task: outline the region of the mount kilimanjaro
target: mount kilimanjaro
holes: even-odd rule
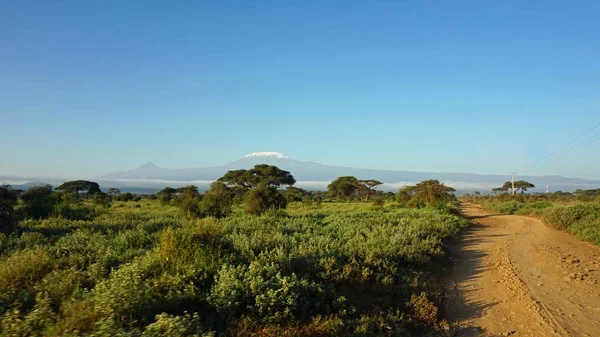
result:
[[[376,179],[385,183],[382,189],[387,190],[394,190],[406,184],[411,184],[428,179],[437,179],[461,191],[484,190],[499,186],[510,178],[505,175],[488,175],[465,173],[445,173],[367,169],[325,165],[313,162],[299,161],[286,156],[278,152],[258,152],[249,154],[238,160],[224,165],[212,167],[177,169],[161,168],[149,162],[136,169],[108,174],[100,178],[103,181],[133,184],[135,183],[156,186],[172,181],[174,185],[183,185],[187,182],[198,182],[199,187],[208,186],[208,182],[216,180],[229,170],[248,169],[258,164],[269,164],[291,172],[298,182],[299,187],[314,189],[323,189],[331,181],[341,176],[354,176],[360,179]],[[545,191],[548,184],[550,191],[562,190],[567,191],[600,187],[600,181],[556,176],[520,176],[519,179],[526,180],[531,182],[537,186],[533,191]]]

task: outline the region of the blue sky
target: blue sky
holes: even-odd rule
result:
[[[594,130],[566,148],[565,153],[536,163],[541,157],[564,148],[570,141],[600,122],[600,3],[596,1],[460,1],[456,2],[428,1],[251,1],[188,2],[144,1],[3,1],[0,10],[0,174],[72,177],[94,177],[153,161],[157,166],[177,168],[220,165],[256,151],[280,151],[293,158],[330,164],[369,168],[486,173],[554,174],[600,179],[600,140],[583,146],[600,128]]]

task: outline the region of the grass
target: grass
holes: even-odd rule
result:
[[[540,219],[549,226],[571,233],[580,239],[600,245],[600,202],[596,199],[590,199],[590,201],[579,201],[575,199],[547,200],[543,200],[547,198],[536,196],[520,196],[511,201],[504,201],[505,197],[501,198],[480,197],[467,200],[471,202],[480,204],[484,208],[495,211],[500,213],[532,216]]]
[[[110,209],[96,208],[94,220],[67,220],[55,218],[22,221],[20,232],[9,235],[0,234],[0,334],[4,336],[325,336],[415,336],[443,327],[445,323],[438,307],[442,299],[442,292],[433,273],[445,255],[444,242],[466,226],[468,222],[449,211],[430,209],[403,209],[392,205],[374,206],[369,203],[324,203],[319,205],[291,204],[286,211],[272,211],[260,216],[249,216],[237,208],[232,216],[224,218],[186,219],[179,209],[150,199],[137,202],[115,202]]]

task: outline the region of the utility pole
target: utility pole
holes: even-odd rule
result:
[[[515,193],[514,178],[515,172],[513,172],[511,173],[512,179],[511,178],[512,184],[512,189],[511,194],[514,195]]]

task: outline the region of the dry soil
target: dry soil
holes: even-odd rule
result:
[[[454,336],[600,336],[600,247],[579,240],[570,234],[550,228],[537,219],[521,216],[496,214],[486,211],[475,205],[462,204],[462,212],[473,222],[473,226],[461,235],[453,250],[454,266],[449,286],[446,310],[449,321],[454,325]]]

